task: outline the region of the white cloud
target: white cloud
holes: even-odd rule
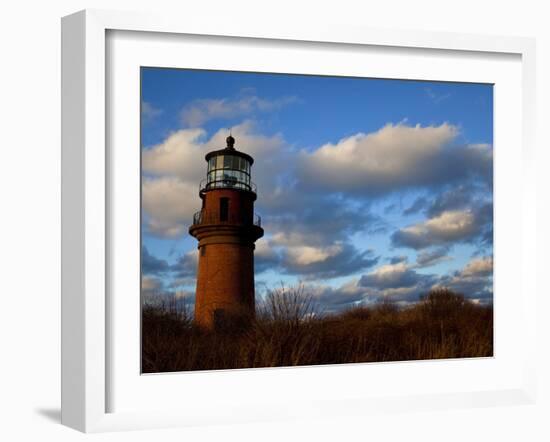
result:
[[[466,277],[473,276],[486,276],[492,274],[493,268],[493,258],[490,256],[471,260],[465,267],[461,273],[461,275]]]
[[[443,247],[434,250],[422,251],[418,253],[415,266],[419,268],[428,267],[435,265],[444,261],[452,260],[453,258],[447,255],[448,249],[447,247]]]
[[[255,244],[255,249],[254,254],[256,259],[260,259],[270,261],[274,261],[278,259],[277,253],[275,249],[270,241],[264,237],[261,237]]]
[[[142,168],[145,175],[142,179],[142,207],[147,216],[146,220],[148,232],[163,237],[176,237],[184,234],[192,219],[193,214],[201,206],[198,194],[200,182],[206,175],[206,165],[204,158],[206,151],[205,147],[201,140],[206,133],[200,129],[187,129],[175,132],[169,135],[162,143],[143,150],[142,155]]]
[[[383,265],[361,278],[361,284],[364,286],[370,286],[378,288],[397,288],[403,286],[408,287],[413,286],[417,283],[416,273],[412,270],[410,265],[405,260],[397,263]]]
[[[418,229],[420,234],[428,233],[437,237],[442,237],[455,239],[471,233],[474,226],[474,215],[469,211],[446,211],[435,217],[426,221],[419,228],[418,224],[410,229]]]
[[[167,237],[176,237],[182,235],[192,219],[193,214],[200,205],[198,193],[198,184],[192,184],[183,182],[177,178],[171,177],[165,178],[144,178],[142,181],[142,207],[147,216],[146,221],[149,232],[156,235]]]
[[[385,300],[396,302],[401,301],[409,301],[418,297],[422,290],[418,286],[414,285],[409,287],[393,287],[384,289],[380,293],[380,297]]]
[[[438,183],[447,182],[475,173],[479,175],[487,174],[492,164],[492,149],[489,145],[453,146],[459,131],[456,126],[445,123],[438,126],[409,126],[403,123],[387,125],[375,132],[367,134],[359,133],[341,140],[337,144],[328,143],[311,152],[302,151],[300,157],[300,166],[304,185],[338,191],[359,191],[365,194],[379,194],[407,187],[431,186]]]
[[[306,266],[325,261],[329,258],[339,255],[343,250],[342,244],[336,244],[325,247],[316,247],[304,245],[298,246],[288,246],[286,252],[291,264],[301,266]]]
[[[150,276],[144,276],[143,275],[142,280],[141,288],[143,292],[149,292],[162,289],[162,284],[160,280],[158,278]]]
[[[480,299],[484,302],[492,298],[493,288],[493,277],[492,273],[493,267],[493,258],[490,256],[479,258],[475,258],[468,262],[462,270],[458,271],[451,275],[445,276],[440,279],[433,287],[445,287],[463,294],[469,298]]]
[[[359,184],[364,185],[375,182],[378,186],[381,182],[388,184],[396,180],[400,182],[411,174],[419,174],[419,169],[424,171],[426,163],[432,161],[445,145],[454,139],[457,133],[456,127],[446,124],[436,127],[425,127],[388,124],[379,130],[368,134],[360,133],[341,140],[335,144],[326,144],[311,153],[302,152],[302,163],[304,171],[310,177],[319,174],[333,185],[344,188]]]
[[[422,222],[408,226],[399,230],[393,234],[392,239],[394,245],[410,247],[417,249],[428,247],[434,245],[443,244],[466,239],[479,232],[479,226],[476,217],[472,211],[468,210],[456,210],[452,211],[445,211],[434,217]]]
[[[405,259],[400,261],[384,265],[367,274],[363,275],[358,281],[358,285],[364,288],[371,300],[389,299],[393,301],[413,301],[417,300],[419,295],[428,291],[435,281],[434,275],[418,273],[415,269],[419,267],[415,264],[409,264]]]
[[[375,256],[372,250],[359,250],[350,242],[340,238],[346,238],[339,229],[327,234],[317,231],[303,232],[292,223],[285,225],[281,224],[271,229],[269,243],[271,248],[278,250],[279,259],[278,264],[283,272],[291,274],[300,274],[307,280],[325,279],[347,275],[366,270],[376,264],[379,258]]]
[[[149,232],[162,237],[176,237],[184,234],[191,221],[193,214],[201,207],[198,192],[201,180],[205,179],[207,166],[204,157],[209,151],[225,147],[226,130],[219,130],[209,139],[205,139],[205,131],[201,129],[185,129],[170,134],[162,143],[143,150],[142,157],[142,165],[145,176],[142,180],[142,203]],[[285,167],[285,162],[280,159],[284,157],[284,141],[278,136],[268,137],[254,133],[254,125],[250,122],[246,122],[234,128],[233,133],[237,139],[238,149],[252,155],[258,162],[252,173],[259,177],[259,186],[263,196],[276,191],[273,182],[277,176],[277,172]]]
[[[204,156],[206,152],[204,145],[200,140],[205,135],[205,131],[201,129],[185,129],[170,134],[163,142],[148,149],[144,149],[142,155],[142,167],[144,172],[158,176],[177,176],[183,181],[190,181],[195,182],[198,186],[198,180],[205,175],[205,165]]]
[[[142,121],[146,123],[148,123],[152,121],[162,114],[162,110],[157,108],[150,103],[149,102],[143,101],[141,105],[141,113]]]
[[[182,123],[190,127],[195,127],[200,126],[211,120],[218,119],[230,119],[252,114],[255,112],[268,112],[277,110],[287,105],[297,101],[297,97],[284,97],[271,100],[253,95],[249,95],[233,99],[199,99],[195,100],[183,108],[181,114]]]

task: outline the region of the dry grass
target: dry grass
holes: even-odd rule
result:
[[[249,328],[225,329],[221,332],[204,332],[195,328],[190,311],[172,306],[145,306],[143,310],[142,349],[142,368],[145,373],[179,371],[351,363],[493,356],[493,307],[475,305],[466,300],[463,296],[444,289],[430,292],[415,306],[402,310],[391,304],[385,303],[372,307],[357,307],[336,315],[322,315],[309,295],[302,288],[289,289],[283,288],[269,294],[263,304],[259,306],[256,319]]]

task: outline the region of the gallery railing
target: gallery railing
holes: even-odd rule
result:
[[[199,211],[194,214],[193,219],[193,225],[216,224],[221,223],[247,225],[255,225],[261,228],[261,217],[255,212],[252,217],[247,217],[240,214],[227,214],[227,216],[221,217],[219,212],[213,212]]]
[[[257,187],[255,183],[251,182],[248,183],[236,180],[228,179],[224,179],[213,181],[208,181],[207,179],[203,179],[200,184],[200,189],[199,189],[201,193],[207,190],[222,188],[229,188],[249,191],[257,194]]]

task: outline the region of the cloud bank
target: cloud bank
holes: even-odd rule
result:
[[[259,195],[256,207],[261,214],[266,236],[257,242],[255,254],[256,273],[273,272],[297,278],[307,284],[327,309],[383,299],[412,302],[432,287],[447,286],[480,299],[489,299],[492,292],[492,263],[487,256],[475,259],[459,271],[443,275],[428,272],[432,267],[452,260],[452,248],[458,244],[476,244],[483,255],[492,245],[492,146],[484,144],[462,144],[457,141],[460,134],[458,127],[448,123],[435,126],[411,126],[404,123],[388,124],[371,133],[358,133],[335,142],[305,149],[288,144],[281,134],[263,135],[252,121],[245,121],[233,128],[238,148],[254,157],[253,180],[257,182]],[[169,134],[162,143],[143,148],[142,206],[144,234],[161,239],[185,237],[194,212],[200,209],[199,182],[206,177],[205,153],[224,146],[227,132],[224,128],[210,134],[199,126],[214,119],[224,119],[277,109],[290,103],[292,99],[266,100],[250,95],[233,99],[194,101],[183,109],[182,118],[188,127]],[[162,287],[151,287],[153,280],[148,280],[147,290],[164,291],[178,287],[191,287],[196,273],[197,250],[184,251],[173,265],[153,256],[145,248],[142,254],[143,270],[149,277],[170,275],[171,280]],[[397,195],[416,195],[403,210],[394,202],[387,211],[376,210],[377,202]],[[385,236],[389,242],[385,250],[375,250],[356,240],[358,235],[364,238]],[[383,257],[391,247],[402,249],[416,258],[396,257],[388,262]],[[387,219],[397,210],[408,223],[396,225]],[[336,278],[348,278],[340,287],[327,283]]]
[[[220,119],[227,120],[242,117],[259,112],[272,112],[299,101],[296,97],[290,96],[273,99],[264,98],[249,94],[246,89],[243,96],[231,99],[226,98],[218,99],[207,98],[194,100],[184,107],[181,112],[181,119],[184,125],[190,127],[198,127],[212,120]]]
[[[445,123],[438,126],[409,126],[401,123],[396,125],[388,124],[377,131],[369,134],[360,133],[343,139],[335,144],[328,143],[311,152],[302,151],[299,160],[302,182],[305,187],[340,192],[357,192],[363,195],[378,196],[398,190],[428,187],[428,188],[461,180],[470,176],[484,180],[491,180],[492,162],[492,146],[481,144],[461,146],[453,143],[459,134],[458,127]]]

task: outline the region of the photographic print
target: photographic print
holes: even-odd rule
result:
[[[487,84],[141,67],[141,366],[144,373],[483,357],[493,356],[493,85]]]

